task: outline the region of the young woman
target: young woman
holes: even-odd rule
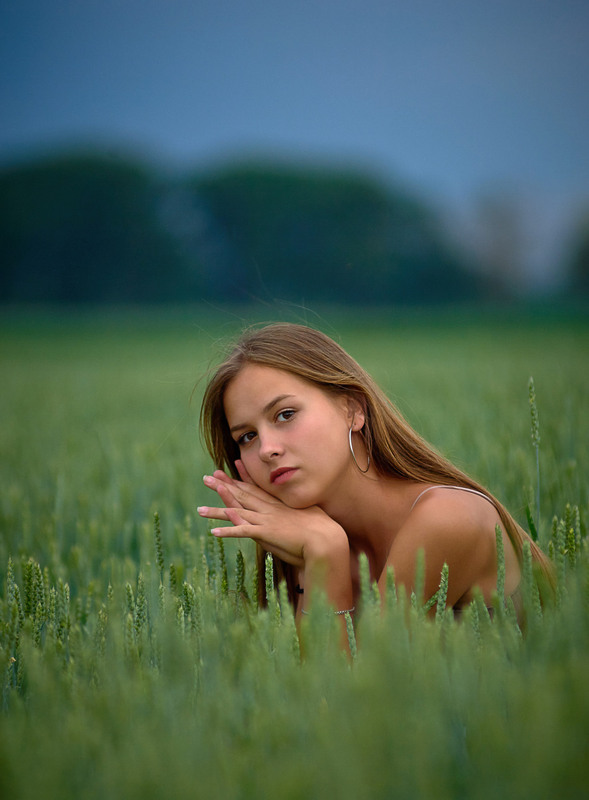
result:
[[[201,429],[208,449],[218,470],[203,479],[206,486],[216,492],[223,505],[199,507],[200,516],[232,524],[212,529],[215,536],[248,537],[257,542],[259,563],[267,551],[275,557],[275,574],[286,579],[290,597],[299,614],[308,612],[311,584],[320,583],[336,613],[355,609],[359,594],[358,555],[366,553],[372,578],[384,592],[388,567],[393,567],[396,583],[412,591],[419,550],[425,553],[425,600],[436,592],[444,563],[450,567],[447,605],[458,612],[470,603],[478,587],[488,605],[497,586],[496,525],[501,525],[505,555],[505,591],[518,607],[523,542],[529,539],[501,504],[482,487],[440,455],[411,428],[371,378],[336,342],[318,331],[296,324],[275,324],[247,332],[216,371],[206,388],[201,411]],[[533,557],[549,576],[549,561],[530,539]]]

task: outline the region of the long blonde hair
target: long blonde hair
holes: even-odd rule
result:
[[[201,435],[217,468],[226,470],[235,478],[239,477],[234,463],[239,457],[239,448],[231,436],[225,415],[223,403],[225,388],[247,363],[256,363],[289,372],[318,386],[328,393],[353,397],[364,409],[366,422],[361,432],[377,474],[425,483],[439,483],[470,488],[485,494],[494,506],[522,564],[524,542],[529,541],[533,558],[551,583],[551,567],[549,559],[517,523],[501,503],[479,484],[441,455],[411,427],[372,378],[344,349],[328,336],[312,328],[292,323],[277,323],[247,330],[237,342],[227,357],[216,369],[205,390],[200,417]],[[294,590],[293,569],[275,557],[275,581],[285,577],[292,598]],[[265,604],[264,579],[258,581],[260,603]],[[265,553],[258,545],[258,568],[263,566]]]

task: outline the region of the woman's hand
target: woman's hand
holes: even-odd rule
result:
[[[213,535],[223,537],[249,537],[282,560],[300,568],[312,562],[328,559],[333,553],[349,552],[348,540],[343,528],[317,506],[301,509],[293,509],[254,484],[241,461],[237,461],[236,466],[242,480],[235,480],[219,470],[203,479],[206,486],[217,492],[225,507],[199,507],[198,512],[202,517],[231,522],[233,527],[212,528]]]

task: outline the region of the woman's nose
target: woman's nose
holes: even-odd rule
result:
[[[259,432],[258,434],[260,442],[259,451],[259,455],[262,460],[269,460],[279,455],[283,452],[283,448],[276,434],[269,432]]]

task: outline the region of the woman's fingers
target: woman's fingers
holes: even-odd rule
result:
[[[207,477],[212,477],[222,482],[229,484],[233,483],[234,479],[221,470],[215,470],[212,476],[204,476]]]
[[[252,510],[262,510],[265,501],[251,492],[243,488],[243,484],[239,484],[235,483],[231,485],[223,483],[219,483],[215,488],[219,496],[225,505],[230,507],[235,506]]]
[[[237,506],[244,507],[243,501],[238,496],[234,487],[221,482],[214,487],[210,487],[215,489],[220,498],[226,506]]]
[[[233,479],[217,469],[212,476],[204,476],[205,485],[215,491],[225,507],[202,506],[197,509],[200,516],[229,523],[228,527],[216,527],[211,530],[214,535],[223,538],[249,538],[289,564],[304,566],[304,557],[306,545],[309,541],[332,539],[334,522],[320,508],[293,509],[252,482],[246,468],[241,464],[236,466],[243,480]]]
[[[217,491],[224,503],[231,505],[238,505],[249,508],[262,509],[264,504],[281,504],[281,502],[253,483],[246,483],[235,480],[227,476],[222,471],[216,470],[212,476],[204,476],[203,481],[207,487]]]
[[[265,536],[256,534],[258,528],[249,524],[244,524],[213,528],[211,529],[211,533],[218,538],[248,538],[282,560],[298,567],[304,566],[304,561],[303,557],[292,550],[280,546],[275,540],[266,538]]]
[[[251,477],[242,461],[238,458],[234,463],[242,482],[254,485],[256,485],[254,481]],[[234,479],[221,470],[215,470],[213,475],[220,480],[230,483],[234,481]]]
[[[203,478],[204,484],[209,488],[217,492],[224,503],[230,506],[241,505],[235,494],[231,491],[234,484],[233,480],[220,471],[215,471],[214,476],[206,475]]]
[[[240,526],[246,525],[250,526],[250,533],[242,535],[251,535],[251,526],[255,524],[259,519],[259,515],[257,512],[241,508],[229,507],[215,507],[201,506],[196,509],[200,516],[209,519],[214,519],[231,522],[233,525]]]
[[[211,533],[219,538],[249,538],[260,545],[265,549],[285,561],[302,567],[304,563],[302,556],[296,554],[290,549],[283,547],[273,538],[268,538],[263,516],[256,512],[245,509],[202,507],[197,508],[198,513],[203,517],[233,523],[229,526],[212,528]]]

